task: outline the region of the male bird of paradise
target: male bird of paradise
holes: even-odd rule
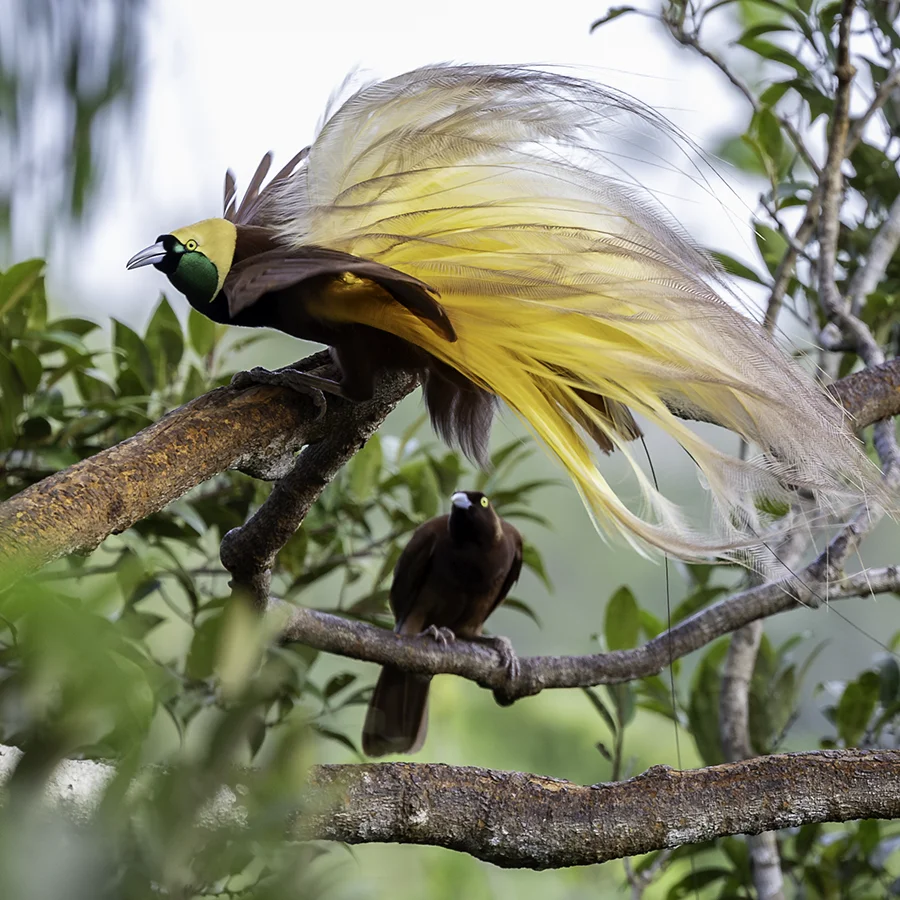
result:
[[[641,548],[655,547],[689,560],[759,546],[767,500],[789,501],[801,492],[828,508],[862,496],[876,481],[836,405],[761,329],[718,296],[722,281],[714,264],[637,187],[618,176],[608,145],[632,121],[673,138],[674,126],[636,101],[587,80],[530,68],[444,65],[424,68],[361,89],[330,111],[316,138],[263,188],[271,157],[265,157],[238,207],[233,176],[226,175],[225,215],[172,231],[132,258],[127,266],[156,265],[199,312],[218,322],[275,329],[329,345],[341,373],[340,383],[294,372],[289,381],[359,400],[371,396],[378,371],[397,368],[418,372],[433,425],[445,439],[483,463],[497,398],[514,410],[570,475],[599,528]],[[641,434],[633,413],[665,430],[691,455],[715,500],[709,526],[698,528],[648,479],[628,443]],[[643,507],[636,512],[619,497],[601,473],[597,450],[623,452],[641,489]],[[707,420],[732,430],[759,449],[743,460],[716,449],[683,420]]]

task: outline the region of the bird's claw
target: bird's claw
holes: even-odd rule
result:
[[[419,636],[428,637],[443,646],[456,642],[456,634],[449,628],[443,626],[439,627],[432,624],[421,632]]]
[[[285,387],[309,397],[315,406],[316,412],[315,420],[318,421],[325,413],[327,405],[323,391],[313,385],[304,377],[304,373],[292,367],[287,367],[276,370],[268,370],[262,367],[255,367],[249,370],[236,373],[231,379],[230,386],[234,389],[240,390],[259,385],[267,385]]]
[[[482,637],[483,642],[494,648],[500,659],[500,667],[506,670],[507,675],[510,681],[515,681],[518,677],[520,673],[520,666],[518,658],[510,640],[503,636],[492,636],[488,637]]]

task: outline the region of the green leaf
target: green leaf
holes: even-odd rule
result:
[[[695,741],[699,755],[707,765],[717,765],[725,760],[722,752],[719,725],[719,703],[721,684],[720,666],[728,648],[728,640],[718,640],[703,657],[694,674],[688,707],[688,718],[691,734]]]
[[[637,645],[640,628],[639,608],[632,592],[627,586],[621,586],[612,596],[606,605],[604,632],[607,646],[610,650],[616,650],[632,648]]]
[[[874,671],[866,671],[856,680],[848,683],[837,705],[835,723],[845,747],[855,747],[862,738],[877,703],[880,684],[879,676]]]
[[[104,374],[96,370],[89,371],[83,370],[77,370],[73,373],[76,386],[84,401],[89,404],[98,404],[113,400],[116,396],[114,387],[107,382]]]
[[[779,232],[755,220],[754,227],[756,242],[762,258],[769,272],[773,274],[788,248],[787,241]]]
[[[749,267],[728,254],[721,251],[710,250],[710,254],[728,274],[748,280],[758,284],[764,284],[763,279],[753,270]]]
[[[374,434],[352,460],[348,467],[348,485],[350,490],[356,498],[362,501],[368,500],[374,493],[383,464],[383,456],[379,434]]]
[[[327,739],[335,742],[345,747],[358,756],[361,756],[360,752],[354,742],[344,734],[324,727],[318,724],[314,724],[310,727],[319,735]]]
[[[42,259],[31,259],[15,264],[0,276],[0,319],[16,307],[38,283],[46,262]]]
[[[323,695],[326,700],[331,698],[355,681],[357,677],[355,674],[348,672],[342,672],[332,677],[327,683],[323,691]]]
[[[806,66],[789,51],[771,42],[752,37],[746,37],[735,42],[768,61],[780,63],[793,69],[801,76],[812,82],[812,76]]]
[[[113,342],[119,353],[117,362],[120,372],[119,385],[123,394],[134,396],[150,393],[154,386],[154,366],[147,347],[144,342],[134,330],[120,321],[113,319]],[[135,377],[137,384],[127,377],[130,373]]]
[[[155,365],[156,378],[155,383],[160,386],[172,383],[176,376],[178,367],[184,351],[184,340],[180,323],[172,308],[166,298],[162,296],[147,326],[145,340],[147,350]]]
[[[639,608],[639,622],[645,636],[648,640],[652,639],[664,631],[665,625],[662,620],[643,608]]]
[[[536,612],[526,603],[516,598],[506,597],[502,604],[505,609],[511,609],[523,614],[533,621],[538,627],[542,627],[542,621]]]
[[[75,317],[65,317],[50,322],[47,326],[48,330],[63,332],[67,332],[82,338],[96,330],[101,328],[100,324],[87,319]]]
[[[884,707],[892,706],[900,697],[900,667],[894,657],[885,655],[881,657],[878,663],[879,687],[879,702]]]
[[[666,896],[668,900],[681,900],[695,895],[698,890],[728,877],[732,872],[727,868],[709,868],[701,869],[697,868],[687,873],[683,878],[670,888]]]
[[[537,575],[549,591],[553,591],[553,586],[544,566],[542,555],[535,545],[528,541],[523,540],[523,564]]]
[[[773,172],[778,172],[784,153],[784,141],[780,123],[770,108],[763,107],[754,115],[756,132],[759,144],[771,161]]]
[[[593,33],[597,29],[622,15],[637,11],[633,6],[620,6],[618,7],[611,7],[606,14],[594,21],[590,26],[589,33]]]
[[[199,356],[204,357],[214,350],[217,340],[217,332],[215,322],[195,310],[192,306],[188,315],[187,329],[191,346]]]
[[[403,466],[399,473],[408,488],[414,512],[423,519],[430,519],[436,515],[443,499],[440,494],[439,484],[432,468],[425,460],[418,460]]]
[[[604,721],[613,736],[617,735],[618,729],[615,719],[602,699],[593,688],[582,688],[584,693]]]
[[[218,655],[221,634],[223,628],[224,618],[221,611],[205,619],[196,629],[190,647],[186,663],[186,673],[193,679],[202,680],[210,677],[213,673]]]
[[[18,414],[22,411],[24,403],[23,390],[24,386],[16,368],[8,358],[0,350],[0,446],[9,446],[13,443],[16,430],[15,425]]]
[[[26,392],[30,394],[35,392],[40,384],[43,371],[43,367],[39,358],[32,350],[22,344],[18,344],[11,350],[11,356],[25,388]]]
[[[606,685],[607,692],[613,700],[615,711],[615,716],[619,729],[623,729],[633,720],[636,709],[636,692],[634,686],[629,683]]]

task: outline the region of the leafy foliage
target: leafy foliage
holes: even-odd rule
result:
[[[230,603],[226,572],[218,562],[218,545],[225,532],[245,521],[267,494],[267,487],[237,472],[226,472],[122,534],[110,538],[91,555],[62,560],[0,596],[0,741],[25,749],[39,770],[23,789],[27,808],[35,807],[51,764],[66,756],[117,760],[124,780],[138,763],[154,759],[167,765],[138,795],[107,794],[109,815],[77,840],[85,842],[98,866],[109,869],[107,896],[151,896],[155,883],[178,895],[218,896],[250,890],[253,897],[315,896],[336,860],[319,860],[321,849],[284,841],[286,822],[300,807],[302,782],[318,740],[358,752],[338,719],[341,710],[367,702],[370,685],[353,672],[319,667],[317,652],[301,646],[275,646],[252,614]],[[191,312],[184,328],[163,296],[141,335],[117,320],[108,334],[89,320],[50,316],[39,260],[30,260],[0,275],[0,499],[137,432],[168,409],[231,379],[221,362],[236,349],[226,330]],[[420,418],[402,434],[375,436],[327,488],[304,524],[280,554],[272,577],[275,594],[306,605],[328,597],[328,610],[389,626],[386,600],[393,566],[413,528],[445,507],[449,493],[476,480],[456,455],[419,438]],[[515,482],[514,469],[529,452],[515,441],[494,453],[494,469],[476,478],[503,516],[529,515],[530,497],[545,481]],[[241,773],[243,811],[204,833],[189,824],[208,817],[218,786],[234,778],[234,765],[251,763],[253,774]],[[543,581],[547,578],[540,552],[529,544],[526,563]],[[13,810],[0,814],[0,835],[14,834]],[[61,859],[55,874],[63,885],[70,861]],[[15,872],[11,861],[0,857],[0,872]],[[28,896],[10,883],[3,896]],[[101,896],[89,878],[84,896]],[[35,842],[48,823],[33,822]],[[525,602],[512,606],[534,617]]]

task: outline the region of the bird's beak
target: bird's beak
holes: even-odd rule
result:
[[[472,502],[464,492],[456,492],[451,497],[451,502],[454,507],[460,509],[468,509],[473,505]]]
[[[167,254],[162,242],[157,242],[134,255],[126,264],[126,269],[131,270],[140,267],[158,263],[164,259]]]

